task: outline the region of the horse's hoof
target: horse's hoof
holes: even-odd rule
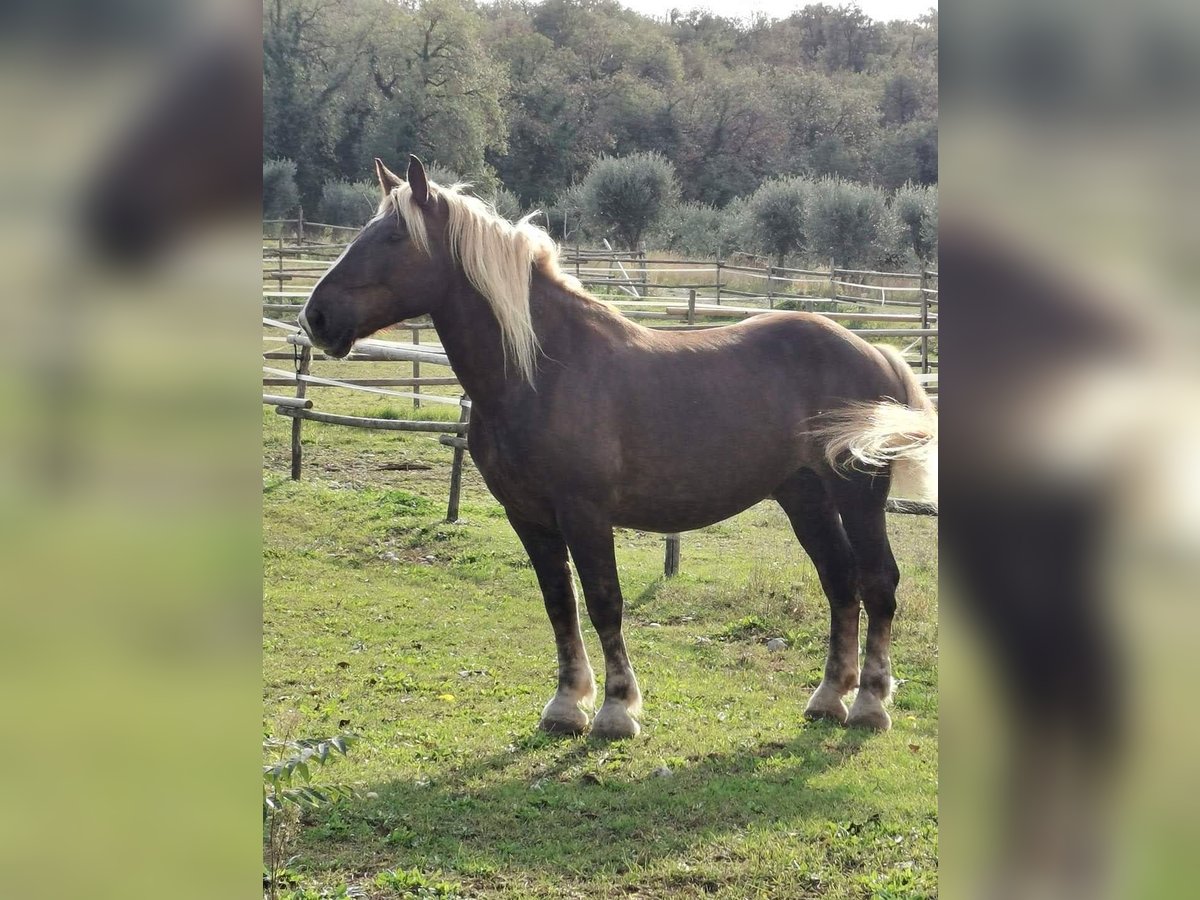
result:
[[[861,689],[850,711],[846,723],[850,727],[857,727],[880,731],[888,731],[891,727],[891,719],[882,702],[878,697]]]
[[[810,720],[828,719],[840,724],[846,724],[848,714],[846,705],[836,691],[822,682],[809,700],[804,711],[804,716]]]
[[[551,734],[566,735],[578,735],[584,733],[588,726],[588,717],[576,704],[564,698],[555,697],[545,707],[538,725],[539,729]]]
[[[636,737],[640,732],[640,725],[629,715],[624,706],[613,703],[603,705],[593,722],[591,732],[592,737],[602,740],[618,740]]]

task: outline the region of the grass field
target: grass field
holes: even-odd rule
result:
[[[287,480],[288,420],[264,408],[264,732],[299,737],[355,732],[362,740],[321,777],[359,784],[363,797],[304,815],[290,848],[291,898],[324,897],[931,897],[937,894],[937,592],[936,519],[892,517],[893,541],[903,574],[892,656],[899,687],[892,708],[895,729],[881,736],[802,720],[804,702],[821,677],[828,611],[813,570],[774,504],[763,504],[730,521],[684,536],[680,577],[662,580],[662,537],[621,530],[616,541],[626,601],[626,638],[645,698],[641,737],[611,745],[542,736],[534,727],[556,679],[554,645],[532,571],[501,510],[470,466],[465,477],[461,524],[443,524],[451,452],[429,435],[408,436],[305,423],[306,471],[300,484]],[[411,416],[409,401],[319,389],[317,408],[358,414]],[[422,408],[422,417],[456,418],[455,406]],[[775,635],[788,638],[788,650],[769,654],[764,642]],[[333,377],[360,370],[345,362],[317,369]],[[603,659],[587,625],[584,636],[595,664]]]

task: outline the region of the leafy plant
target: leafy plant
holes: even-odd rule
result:
[[[267,860],[264,869],[264,883],[269,897],[276,900],[286,867],[283,858],[292,825],[297,814],[304,809],[318,809],[340,800],[357,796],[359,790],[351,785],[313,781],[313,770],[324,766],[339,755],[345,756],[358,736],[351,734],[342,734],[330,738],[312,739],[266,739],[263,744],[264,751],[276,753],[276,761],[263,766],[263,819],[267,835]]]
[[[375,884],[380,887],[388,888],[403,897],[422,898],[452,898],[460,896],[461,885],[443,880],[435,880],[436,876],[429,876],[414,868],[410,870],[399,869],[381,872],[375,877]]]

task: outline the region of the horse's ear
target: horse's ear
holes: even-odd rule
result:
[[[389,170],[380,158],[375,158],[375,167],[378,180],[384,195],[388,195],[395,188],[402,184],[402,179]]]
[[[413,198],[417,205],[423,208],[428,205],[430,198],[429,186],[424,166],[418,157],[410,154],[407,172],[407,180],[410,186]]]

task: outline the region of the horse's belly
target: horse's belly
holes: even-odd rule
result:
[[[789,459],[732,472],[701,472],[668,474],[655,482],[628,485],[622,489],[613,516],[615,525],[641,530],[666,533],[691,530],[708,526],[738,514],[770,496],[799,467],[794,460]]]

